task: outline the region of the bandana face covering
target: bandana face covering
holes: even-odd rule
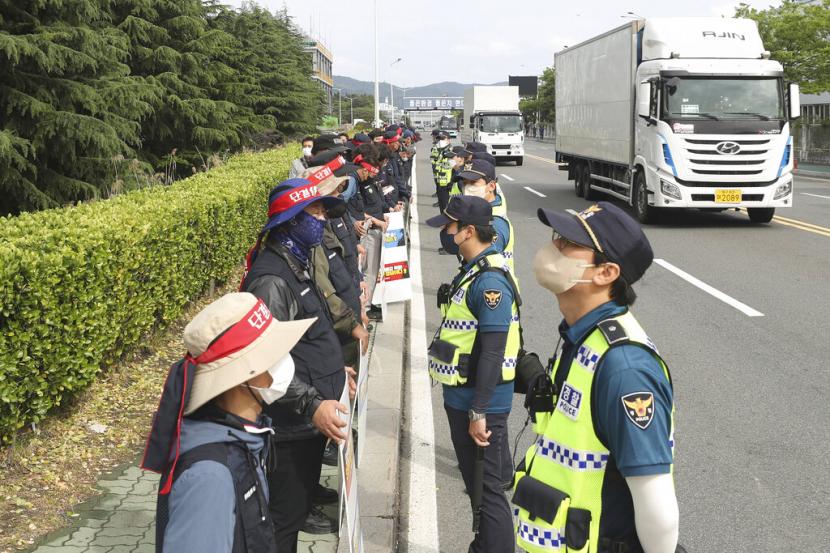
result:
[[[297,215],[286,224],[282,226],[283,236],[289,240],[282,242],[302,261],[307,264],[310,250],[321,243],[324,233],[325,221],[321,221],[304,211],[300,211]]]
[[[557,295],[566,292],[578,283],[592,282],[582,278],[585,269],[595,267],[595,264],[587,264],[582,260],[569,257],[564,254],[551,242],[538,250],[534,259],[534,272],[536,280],[540,285]]]

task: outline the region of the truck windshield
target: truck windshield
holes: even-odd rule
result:
[[[674,77],[667,80],[664,87],[664,117],[668,119],[698,119],[702,118],[722,120],[727,119],[760,119],[764,120],[784,118],[782,92],[778,78],[682,78]]]
[[[489,133],[515,133],[522,130],[522,125],[521,116],[517,115],[485,115],[481,117],[481,131]]]

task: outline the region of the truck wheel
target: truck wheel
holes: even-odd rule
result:
[[[523,164],[523,157],[518,157],[520,158],[516,158],[516,166],[522,166]]]
[[[775,208],[748,208],[747,210],[750,220],[754,223],[769,223],[772,219],[775,212]]]
[[[656,208],[648,204],[648,193],[645,176],[642,170],[636,173],[633,195],[633,205],[636,217],[641,223],[646,224],[652,222],[656,219]]]
[[[583,187],[584,193],[583,197],[589,201],[596,201],[602,198],[600,193],[590,188],[591,180],[591,176],[590,178],[591,170],[590,165],[583,165]]]
[[[579,164],[574,169],[574,181],[575,193],[577,197],[584,197],[585,193],[584,182],[585,169],[583,165]]]

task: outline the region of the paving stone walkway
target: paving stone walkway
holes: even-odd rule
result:
[[[155,553],[155,519],[156,497],[159,475],[143,471],[133,464],[120,472],[98,482],[98,486],[104,493],[91,501],[77,507],[75,511],[80,515],[72,526],[47,536],[41,545],[36,546],[30,553]],[[300,533],[299,553],[333,553],[337,550],[338,538],[337,534],[315,535]],[[339,479],[338,468],[324,465],[320,483],[337,490]],[[338,505],[325,506],[324,511],[331,517],[336,518]]]

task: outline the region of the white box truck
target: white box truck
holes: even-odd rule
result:
[[[576,194],[592,200],[605,193],[630,203],[640,221],[649,222],[660,209],[677,208],[724,209],[745,207],[752,222],[770,222],[776,207],[791,207],[793,194],[791,121],[800,116],[798,85],[785,83],[781,64],[772,60],[764,48],[754,20],[711,18],[665,18],[636,20],[556,54],[556,155],[561,167],[575,183]]]
[[[464,91],[464,122],[461,139],[466,142],[473,141],[480,142],[486,145],[489,153],[495,157],[497,161],[515,161],[517,166],[523,165],[523,157],[524,129],[522,115],[519,109],[519,94],[517,86],[474,86]]]

